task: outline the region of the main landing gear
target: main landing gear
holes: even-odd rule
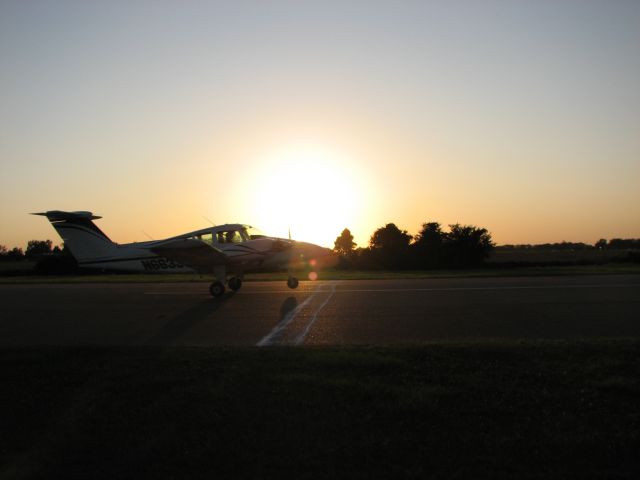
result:
[[[213,297],[220,297],[224,294],[226,290],[224,285],[221,281],[217,280],[211,284],[209,289],[210,293]],[[242,284],[242,279],[238,277],[230,277],[227,283],[230,289],[235,292],[241,288]]]
[[[225,292],[225,287],[223,283],[218,281],[214,281],[210,286],[209,290],[211,295],[215,297],[219,297],[223,295]]]
[[[226,289],[224,284],[221,280],[217,280],[210,284],[209,290],[211,295],[216,298],[220,297],[225,294]],[[228,280],[227,284],[230,289],[235,292],[239,290],[242,286],[242,279],[239,277],[232,277]],[[290,276],[287,280],[287,286],[292,289],[298,288],[299,281],[296,277]]]

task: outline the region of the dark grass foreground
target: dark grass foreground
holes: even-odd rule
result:
[[[640,478],[640,339],[578,343],[440,344],[413,347],[304,349],[286,348],[45,348],[0,350],[2,393],[0,397],[0,478],[383,478]]]

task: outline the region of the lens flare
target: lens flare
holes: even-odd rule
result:
[[[311,271],[308,275],[308,279],[312,281],[316,281],[318,279],[318,275],[315,271]]]

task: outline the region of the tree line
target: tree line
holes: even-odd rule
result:
[[[535,244],[507,244],[495,247],[503,250],[524,250],[528,249],[547,250],[590,250],[594,249],[603,250],[636,250],[640,249],[640,239],[625,239],[616,238],[609,240],[605,239],[601,239],[593,244],[594,245],[580,242],[566,242]]]
[[[47,239],[47,240],[29,240],[25,251],[21,248],[15,247],[10,250],[5,245],[0,245],[0,260],[22,260],[27,259],[32,260],[40,258],[46,255],[58,254],[56,255],[68,254],[68,250],[62,245],[58,246],[54,246],[52,240]]]
[[[416,236],[412,236],[407,231],[399,228],[392,222],[374,231],[367,247],[358,248],[349,229],[345,228],[335,241],[334,250],[340,257],[339,268],[370,269],[423,269],[446,268],[468,268],[482,265],[495,245],[487,229],[471,225],[451,224],[446,231],[439,222],[425,222]]]

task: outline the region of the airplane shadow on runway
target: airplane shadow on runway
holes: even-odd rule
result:
[[[220,298],[210,298],[199,303],[191,307],[168,321],[157,334],[150,339],[148,343],[155,344],[164,345],[173,343],[190,330],[220,308],[225,303],[230,300],[235,296],[235,292],[231,292]]]
[[[291,296],[284,300],[284,301],[280,309],[280,320],[282,320],[292,311],[297,307],[298,303],[296,298],[292,296]]]

